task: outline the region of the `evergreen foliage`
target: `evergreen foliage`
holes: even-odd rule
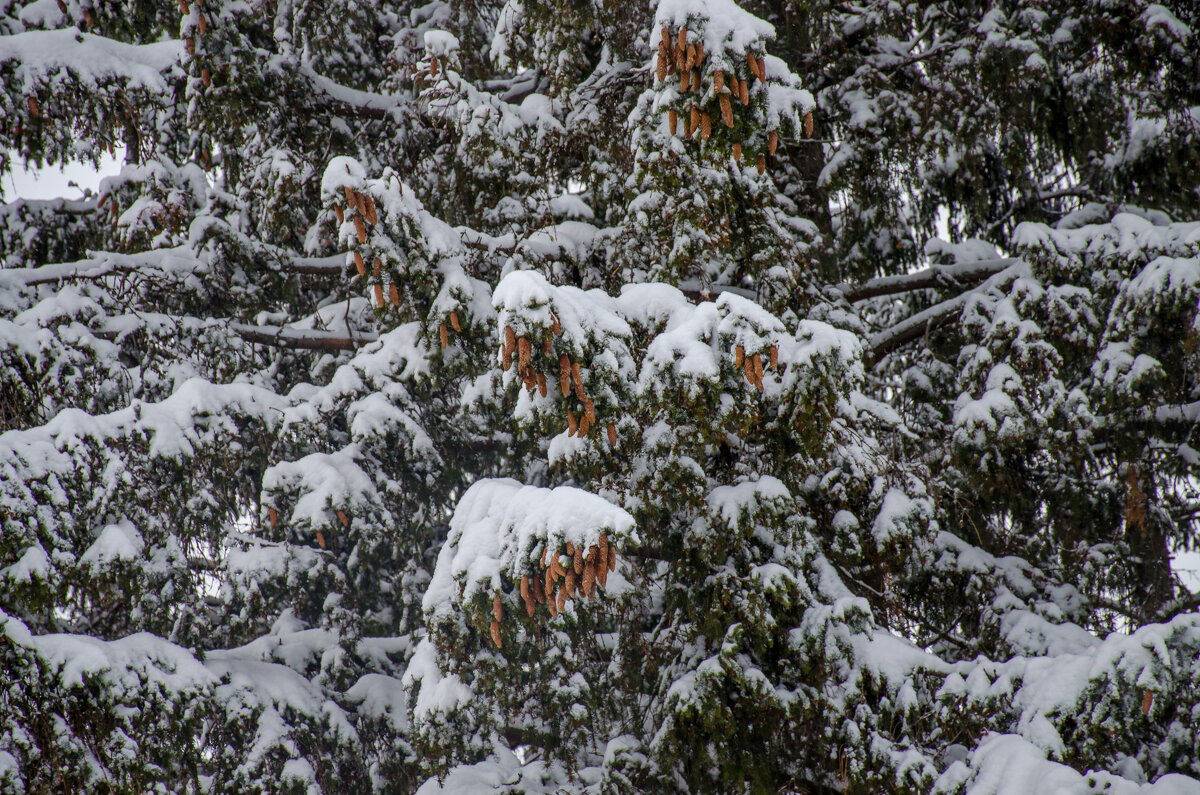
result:
[[[1171,562],[1200,541],[1200,10],[1182,0],[956,2],[659,0],[648,2],[194,0],[0,0],[0,173],[125,153],[123,169],[80,197],[0,203],[0,792],[777,793],[1200,793],[1200,601]]]

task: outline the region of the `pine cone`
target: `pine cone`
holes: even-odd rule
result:
[[[573,410],[569,409],[567,410],[568,417],[568,436],[574,436],[577,428],[577,422]]]
[[[497,648],[502,648],[502,642],[500,632],[500,626],[498,621],[492,620],[490,627],[491,638]]]
[[[584,562],[584,558],[582,549],[576,548],[573,554],[573,568],[576,575],[582,574]]]
[[[582,572],[582,576],[581,587],[585,595],[589,598],[593,597],[596,579],[596,564],[594,560],[589,560]]]
[[[385,303],[383,288],[382,284],[376,283],[374,286],[375,302],[377,307],[383,307]]]
[[[701,140],[706,141],[711,137],[711,118],[707,112],[701,112]]]
[[[439,326],[439,340],[442,348],[448,347],[448,330],[445,323],[441,323]]]
[[[400,297],[397,285],[395,282],[391,282],[389,286],[389,292],[391,301],[394,307],[400,307]]]
[[[366,276],[365,265],[361,252],[356,250],[354,254],[356,269],[361,278]]]
[[[456,311],[451,311],[450,318],[451,326],[456,333],[461,333],[462,329],[460,323],[459,317]]]
[[[744,107],[749,105],[749,89],[748,82],[743,79],[739,79],[739,98]]]
[[[769,365],[771,369],[776,369],[778,365],[778,347],[775,345],[771,345],[769,351]]]
[[[536,380],[537,388],[541,397],[547,397],[547,388],[545,376],[541,371],[536,374]]]
[[[674,109],[670,109],[668,113],[668,123],[670,134],[673,138],[676,135],[678,119],[678,115]]]
[[[580,362],[576,361],[571,363],[571,376],[575,386],[575,393],[577,398],[582,402],[586,400],[586,394],[584,390],[579,363]]]
[[[614,424],[610,422],[606,427],[609,442],[611,447],[615,447],[617,443],[617,433]]]
[[[742,159],[742,146],[740,142],[733,144],[733,155],[736,162],[740,163]]]
[[[766,168],[766,161],[764,155],[761,154],[756,157],[756,165],[757,171],[759,175],[764,175]]]
[[[722,93],[719,96],[719,101],[722,119],[724,123],[727,127],[732,128],[734,124],[734,120],[731,101],[728,94]]]
[[[531,352],[531,345],[530,340],[523,336],[518,339],[517,345],[518,351],[518,367],[522,370],[526,369],[530,364]]]
[[[739,343],[735,348],[734,363],[736,368],[741,368],[744,360],[744,347]]]
[[[811,111],[804,117],[804,130],[806,138],[812,138],[814,127],[814,121],[813,114]]]
[[[375,257],[373,263],[373,277],[378,280],[381,276],[382,261],[380,257]]]
[[[570,381],[571,365],[569,357],[564,353],[560,358],[560,387],[563,397],[568,396],[570,389]]]
[[[778,134],[776,130],[770,130],[768,138],[768,152],[771,156],[775,154],[778,146]]]
[[[360,244],[365,244],[367,241],[367,236],[365,227],[361,216],[356,215],[354,219],[358,240]]]
[[[272,529],[276,528],[278,521],[278,515],[277,510],[273,507],[268,507],[268,515],[270,526]]]

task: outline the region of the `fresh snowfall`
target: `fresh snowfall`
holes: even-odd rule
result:
[[[1200,124],[1200,2],[1177,0],[0,0],[0,794],[752,795],[1200,795]],[[41,199],[65,166],[96,177]]]

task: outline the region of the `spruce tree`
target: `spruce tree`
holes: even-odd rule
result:
[[[1197,548],[1200,489],[1200,12],[1185,2],[732,2],[311,2],[0,0],[0,172],[124,155],[123,168],[80,197],[0,204],[0,791],[24,792],[678,792],[1200,792],[1200,599],[1182,583],[1171,556]]]

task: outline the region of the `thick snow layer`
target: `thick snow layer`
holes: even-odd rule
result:
[[[28,31],[8,36],[0,36],[0,63],[15,64],[15,73],[24,85],[24,91],[29,94],[37,93],[38,84],[44,80],[55,81],[68,73],[90,88],[114,81],[121,83],[126,90],[144,89],[153,93],[170,94],[169,78],[182,77],[183,41],[176,39],[142,45],[127,44],[73,29],[46,31]]]
[[[527,486],[509,478],[478,481],[460,499],[450,523],[449,535],[439,554],[433,577],[423,599],[423,609],[434,613],[457,610],[456,605],[469,601],[476,593],[501,591],[503,575],[516,582],[539,561],[546,549],[561,550],[568,541],[585,550],[598,543],[602,531],[617,548],[638,540],[633,518],[621,508],[594,494],[572,487],[549,489]],[[621,578],[612,578],[610,591],[615,590]]]
[[[749,46],[765,39],[775,39],[775,28],[770,23],[747,11],[731,0],[660,0],[656,11],[653,30],[658,31],[665,25],[674,31],[691,23],[704,29],[705,52],[714,53],[727,48],[738,54],[744,54]]]
[[[1085,795],[1102,792],[1106,795],[1200,795],[1200,781],[1179,775],[1166,775],[1152,783],[1140,784],[1104,771],[1081,773],[1067,766],[1046,759],[1046,752],[1024,738],[1010,734],[988,734],[967,762],[955,761],[937,781],[936,792],[953,793],[965,784],[965,795]]]
[[[144,547],[143,538],[132,522],[124,518],[103,528],[95,541],[80,558],[80,562],[87,565],[100,566],[119,560],[131,560],[140,555]]]
[[[289,521],[294,524],[313,527],[334,526],[338,521],[335,511],[342,509],[349,511],[375,504],[379,499],[371,479],[356,463],[359,454],[357,445],[352,444],[332,454],[315,453],[298,460],[281,462],[268,469],[263,479],[264,491],[286,490],[299,492],[300,496],[293,508]]]

